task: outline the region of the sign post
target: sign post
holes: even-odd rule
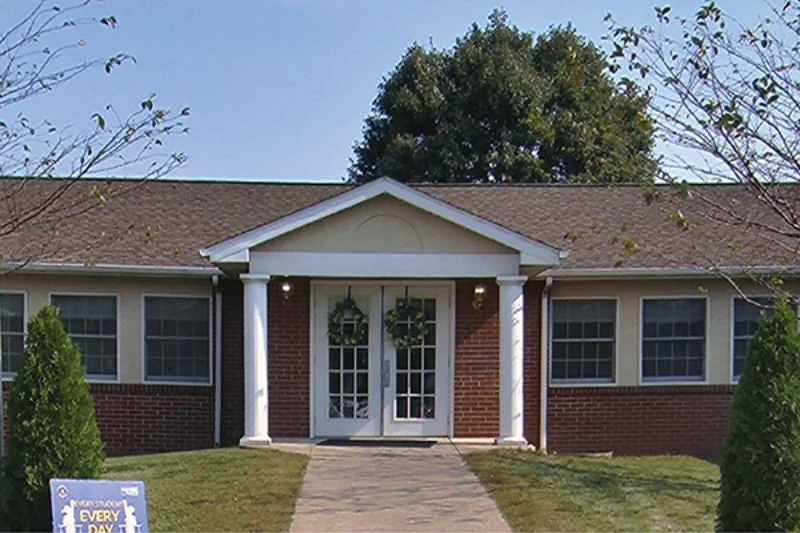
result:
[[[94,480],[50,479],[51,507],[54,533],[148,533],[147,511],[144,482],[138,481],[108,481]]]

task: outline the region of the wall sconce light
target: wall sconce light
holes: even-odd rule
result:
[[[290,281],[286,280],[281,284],[281,292],[285,301],[289,301],[291,293],[292,289],[292,285]]]
[[[486,285],[482,283],[478,283],[474,286],[472,306],[476,310],[481,309],[483,304],[483,300],[486,293]]]

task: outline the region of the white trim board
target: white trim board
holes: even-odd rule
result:
[[[250,272],[268,272],[277,276],[284,274],[295,276],[360,278],[439,278],[443,279],[464,278],[494,278],[500,275],[518,275],[520,258],[518,254],[436,254],[414,253],[333,253],[299,252],[250,252]]]
[[[521,263],[526,265],[555,266],[568,253],[556,249],[507,229],[499,225],[455,207],[389,178],[380,178],[376,180],[267,224],[249,231],[200,251],[201,255],[207,257],[214,263],[230,262],[234,258],[241,260],[243,252],[257,245],[271,240],[382,195],[387,195],[519,252]]]

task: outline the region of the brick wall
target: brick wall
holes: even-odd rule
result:
[[[474,286],[479,280],[460,280],[456,282],[455,307],[455,358],[454,381],[454,437],[497,437],[499,430],[499,357],[498,287],[494,280],[481,280],[487,288],[482,308],[476,311],[472,306]]]
[[[562,453],[613,451],[620,455],[684,454],[708,457],[720,457],[723,448],[734,386],[699,386],[675,386],[580,388],[551,388],[548,405],[548,450]]]
[[[138,454],[209,448],[214,446],[214,388],[209,386],[189,386],[110,384],[92,384],[90,388],[95,401],[95,410],[99,428],[109,456]]]
[[[91,384],[90,389],[95,401],[96,418],[108,456],[115,456],[209,448],[214,446],[214,388],[207,386],[188,386],[113,384]],[[3,383],[3,399],[7,401],[11,383]],[[7,419],[5,428],[8,432]]]

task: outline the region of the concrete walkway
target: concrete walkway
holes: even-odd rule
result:
[[[314,446],[291,528],[291,532],[334,531],[361,532],[392,531],[454,531],[510,532],[509,528],[496,506],[477,479],[463,463],[457,449],[451,443],[442,443],[428,449],[419,448]]]

